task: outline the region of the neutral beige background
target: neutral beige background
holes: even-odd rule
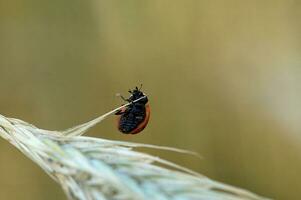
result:
[[[52,129],[64,129],[97,116],[121,104],[120,99],[114,96],[118,91],[124,94],[130,88],[143,82],[145,92],[149,94],[152,111],[150,123],[146,130],[135,136],[125,136],[117,132],[113,116],[89,132],[90,136],[171,146],[193,150],[202,154],[205,159],[199,160],[193,157],[164,152],[148,151],[207,175],[214,179],[249,189],[257,193],[278,199],[291,200],[301,199],[301,152],[301,85],[301,48],[300,37],[301,1],[286,0],[214,1],[209,0],[169,1],[159,0],[145,1],[133,0],[127,1],[75,0],[71,1],[61,0],[42,1],[34,0],[0,0],[0,114],[22,119],[43,128]],[[64,200],[65,196],[57,185],[29,160],[5,141],[0,139],[0,199],[21,200]]]

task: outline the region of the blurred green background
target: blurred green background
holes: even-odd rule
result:
[[[140,134],[134,136],[122,135],[116,130],[114,116],[89,131],[90,136],[170,146],[192,150],[200,153],[205,159],[199,160],[190,156],[164,152],[148,151],[204,174],[214,179],[245,188],[257,193],[277,199],[292,200],[301,200],[301,122],[301,25],[301,1],[294,0],[204,1],[192,0],[184,1],[146,0],[114,1],[91,0],[85,1],[75,0],[71,1],[61,0],[44,1],[32,0],[0,0],[0,113],[7,116],[23,119],[45,129],[64,129],[91,119],[114,108],[123,102],[114,95],[119,92],[125,94],[128,89],[143,83],[143,89],[149,96],[152,109],[152,115],[148,128]],[[64,200],[65,196],[59,187],[39,168],[5,141],[0,139],[0,199],[21,200]]]

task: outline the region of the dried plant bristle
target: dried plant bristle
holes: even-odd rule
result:
[[[157,148],[185,153],[191,153],[191,152],[174,148],[154,146],[154,145],[134,143],[82,136],[87,130],[121,108],[120,107],[86,123],[64,131],[52,131],[40,129],[30,124],[20,120],[0,115],[0,135],[12,144],[38,165],[51,177],[61,185],[69,199],[76,200],[191,200],[261,200],[266,199],[248,191],[212,180],[204,176],[190,170],[154,156],[139,152],[133,149],[137,147]],[[164,165],[169,167],[162,167]]]

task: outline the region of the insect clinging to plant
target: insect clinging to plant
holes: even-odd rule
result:
[[[120,95],[121,98],[125,101],[129,103],[129,105],[120,110],[114,114],[118,116],[117,121],[118,130],[123,133],[126,134],[136,134],[140,132],[147,126],[150,116],[150,108],[146,94],[144,94],[141,90],[142,84],[140,88],[136,87],[132,90],[127,91],[131,94],[127,99]]]

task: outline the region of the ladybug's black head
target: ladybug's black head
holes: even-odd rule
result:
[[[148,99],[146,95],[140,90],[141,88],[136,87],[132,90],[129,90],[129,93],[131,93],[131,97],[130,95],[129,100],[131,102],[136,100],[142,97],[146,97],[144,98],[143,98],[136,103],[141,103],[146,104],[148,101]]]

